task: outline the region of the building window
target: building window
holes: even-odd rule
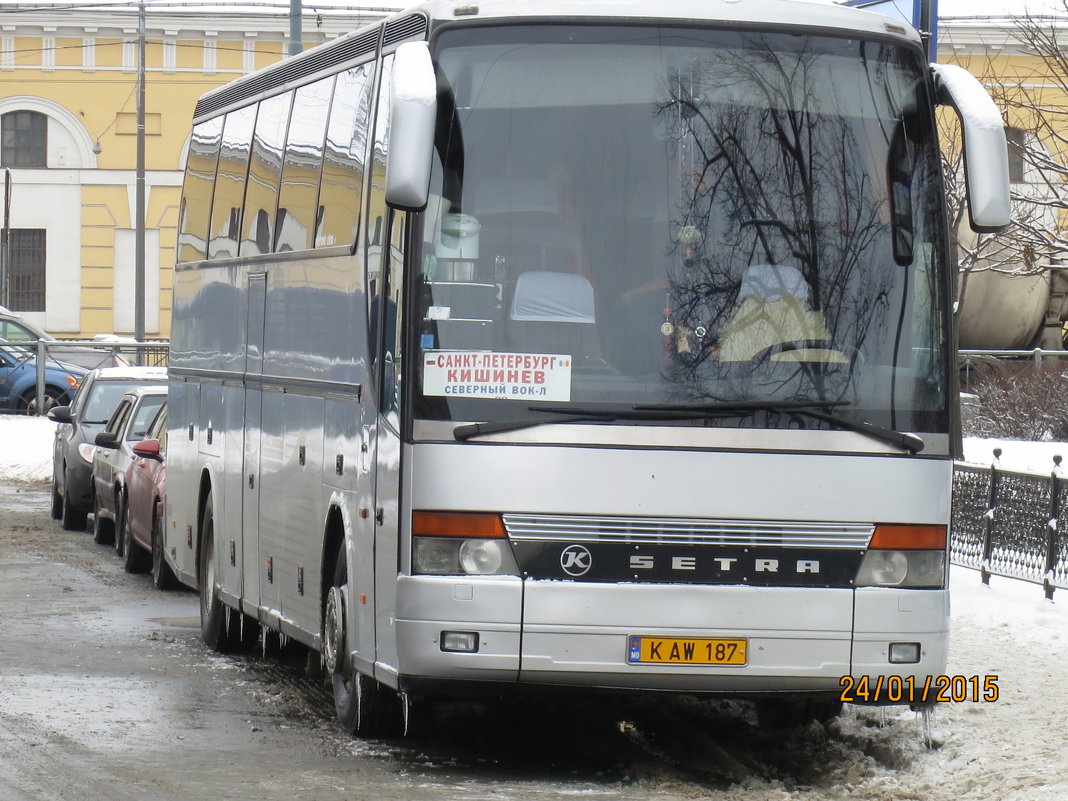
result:
[[[47,167],[47,116],[38,112],[21,110],[5,113],[0,120],[0,164],[5,167]]]
[[[1024,183],[1026,179],[1024,155],[1026,144],[1026,133],[1023,129],[1006,126],[1005,132],[1008,148],[1009,183]]]
[[[8,251],[9,260],[8,281],[8,298],[12,311],[45,311],[46,264],[45,229],[10,229]]]
[[[7,70],[13,69],[15,64],[15,42],[14,37],[8,36],[0,37],[0,68]]]

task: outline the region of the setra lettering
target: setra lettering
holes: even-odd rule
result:
[[[674,572],[688,572],[697,571],[709,563],[713,564],[717,572],[730,574],[743,570],[738,557],[729,557],[715,556],[709,557],[688,555],[682,556],[659,557],[662,560],[666,559],[668,569]],[[628,565],[631,570],[654,571],[658,566],[658,557],[652,554],[631,554],[629,558]],[[755,558],[751,564],[751,571],[761,573],[779,573],[781,567],[789,567],[780,564],[780,560],[773,558]],[[819,560],[796,560],[793,572],[797,574],[821,574],[821,564]]]

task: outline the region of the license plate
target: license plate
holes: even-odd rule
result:
[[[628,662],[632,664],[730,665],[745,665],[747,661],[747,639],[662,638],[656,637],[631,636],[628,639]]]

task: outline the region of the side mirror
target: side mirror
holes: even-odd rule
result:
[[[398,47],[394,59],[390,90],[391,119],[388,139],[386,181],[386,200],[392,207],[416,212],[426,206],[428,198],[437,110],[437,82],[427,42],[409,42]]]
[[[73,422],[69,406],[54,406],[47,413],[47,418],[55,422],[69,424]]]
[[[145,458],[162,461],[162,457],[159,439],[146,439],[136,443],[132,447],[132,451],[137,455]]]
[[[108,432],[101,432],[96,435],[94,442],[96,446],[112,449],[118,447],[118,439],[116,435]]]
[[[1007,147],[1001,114],[983,86],[975,77],[959,66],[946,64],[931,64],[938,103],[954,107],[961,122],[964,147],[964,166],[970,223],[974,232],[995,233],[1007,227],[1011,220]]]

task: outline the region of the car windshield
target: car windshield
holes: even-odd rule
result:
[[[97,379],[89,386],[89,395],[81,403],[79,418],[84,423],[104,424],[108,422],[125,393],[146,382],[130,379]]]
[[[441,33],[435,46],[439,75],[439,122],[430,203],[419,219],[415,308],[419,313],[418,358],[411,369],[415,417],[463,422],[537,417],[530,404],[582,404],[585,408],[812,401],[851,419],[912,431],[948,430],[948,330],[938,151],[919,49],[853,38],[671,28],[560,26],[455,29]],[[661,425],[709,425],[708,419],[678,417]],[[763,415],[750,425],[783,425],[776,415]]]

